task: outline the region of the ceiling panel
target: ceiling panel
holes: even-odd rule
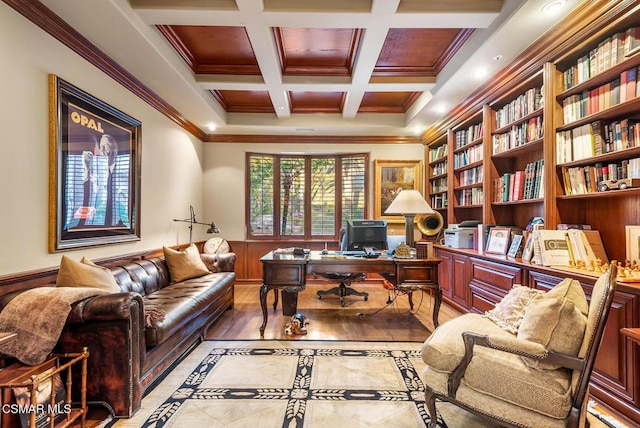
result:
[[[413,103],[421,94],[421,92],[368,92],[364,94],[359,110],[359,112],[378,113],[405,113]]]
[[[209,26],[188,26],[176,25],[166,26],[162,25],[157,27],[166,38],[192,69],[197,74],[227,74],[260,75],[260,70],[255,55],[245,28],[241,27]]]
[[[250,113],[273,113],[274,109],[268,91],[247,91],[225,90],[218,90],[216,91],[210,91],[214,97],[223,107],[227,112]]]
[[[375,67],[373,76],[436,76],[472,33],[472,30],[460,29],[406,28],[390,28]]]
[[[301,28],[283,27],[285,28],[273,28],[275,41],[278,47],[282,71],[283,75],[328,75],[347,76],[351,75],[362,31],[358,29],[314,28]]]
[[[341,113],[344,101],[345,93],[343,92],[322,92],[300,91],[290,91],[289,96],[290,104],[292,113]]]

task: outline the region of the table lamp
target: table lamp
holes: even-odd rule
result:
[[[430,214],[434,212],[430,206],[418,190],[402,190],[385,211],[385,214],[402,214],[405,218],[405,232],[406,244],[413,249],[414,246],[414,229],[413,231],[415,215],[420,214]]]

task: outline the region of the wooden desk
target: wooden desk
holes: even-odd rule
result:
[[[383,255],[378,258],[370,259],[359,257],[338,258],[330,256],[323,257],[319,251],[313,251],[305,256],[295,256],[291,254],[276,254],[270,252],[260,259],[263,266],[263,283],[260,289],[260,300],[263,316],[263,322],[260,328],[260,333],[262,338],[268,321],[267,302],[267,293],[272,289],[283,291],[283,315],[294,315],[297,311],[297,293],[306,289],[306,277],[313,274],[332,273],[349,273],[354,272],[377,273],[390,282],[399,290],[408,294],[412,306],[412,292],[418,289],[430,289],[434,291],[435,299],[433,314],[434,327],[438,327],[438,315],[442,299],[442,291],[437,281],[438,265],[441,259],[397,259]],[[275,300],[274,309],[278,306]]]

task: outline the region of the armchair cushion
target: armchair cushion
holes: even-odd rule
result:
[[[542,293],[542,291],[523,286],[515,283],[509,292],[492,310],[485,312],[485,316],[502,328],[511,333],[516,335],[525,312],[525,308],[534,297]]]
[[[514,336],[479,314],[466,314],[441,324],[425,342],[422,348],[422,354],[424,362],[429,366],[439,371],[450,373],[458,366],[465,354],[465,348],[462,336],[462,332],[471,331],[494,338],[499,337],[509,338],[513,339]]]
[[[565,279],[547,293],[535,297],[528,305],[517,335],[518,339],[539,343],[550,350],[572,356],[577,356],[583,341],[587,320],[588,302],[579,282],[571,279]],[[532,368],[540,370],[555,370],[560,366],[523,357],[525,364]]]
[[[555,418],[565,418],[571,407],[572,401],[570,384],[571,374],[569,370],[556,370],[540,371],[529,368],[518,355],[491,349],[475,347],[473,357],[464,374],[463,384],[476,391]]]

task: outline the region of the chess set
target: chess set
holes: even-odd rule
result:
[[[636,282],[640,283],[640,266],[637,260],[626,260],[623,262],[612,259],[611,264],[616,264],[618,268],[616,281],[624,283],[632,283]],[[587,264],[584,261],[570,262],[569,266],[561,268],[584,274],[589,274],[598,276],[607,271],[610,265],[609,263],[602,263],[602,260],[598,259]]]

